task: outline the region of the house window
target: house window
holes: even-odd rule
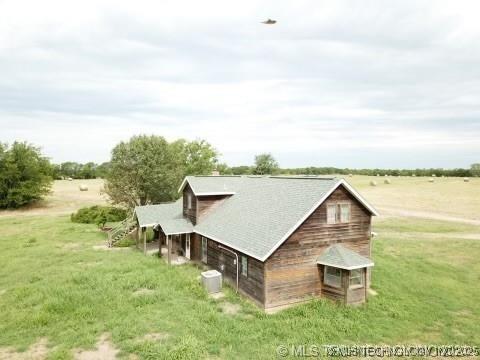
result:
[[[345,223],[350,221],[350,204],[348,203],[343,203],[341,204],[340,205],[340,222]]]
[[[241,261],[241,272],[243,276],[248,277],[248,260],[247,256],[243,256],[242,254]]]
[[[324,284],[330,286],[337,288],[341,288],[342,272],[342,270],[338,268],[327,266],[325,266],[324,279]]]
[[[347,223],[350,222],[351,207],[350,204],[351,203],[344,202],[340,203],[331,203],[327,204],[327,224]]]
[[[363,285],[363,276],[362,269],[354,269],[356,270],[351,270],[350,273],[349,283],[350,287],[362,287]]]
[[[327,207],[327,224],[335,224],[336,222],[336,208],[337,208],[336,204],[328,204]]]
[[[207,263],[207,238],[203,237],[202,236],[201,251],[201,261],[205,263]]]
[[[190,193],[188,193],[187,196],[187,209],[190,209],[188,210],[192,209],[192,197]]]

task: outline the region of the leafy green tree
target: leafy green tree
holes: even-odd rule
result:
[[[79,178],[79,173],[81,168],[81,164],[74,162],[65,162],[60,165],[60,171],[63,177]]]
[[[197,141],[191,143],[181,140],[170,143],[160,136],[150,136],[142,135],[133,137],[127,142],[122,142],[113,149],[108,173],[106,177],[105,192],[110,196],[114,203],[121,204],[131,207],[174,200],[179,196],[177,190],[180,183],[185,175],[200,174],[209,174],[217,162],[217,153],[207,142]]]
[[[218,171],[220,175],[233,175],[232,169],[228,167],[229,166],[225,163],[218,163],[216,166],[216,170]]]
[[[245,175],[252,174],[253,170],[252,171],[252,167],[243,165],[244,166],[240,166],[232,167],[230,169],[232,174],[235,175]]]
[[[265,154],[260,154],[255,156],[255,161],[254,174],[258,175],[273,174],[277,172],[279,168],[277,161],[276,161],[272,155],[268,153],[263,153]]]
[[[471,165],[470,171],[472,175],[472,176],[479,177],[480,175],[480,163],[476,163]]]
[[[100,178],[104,178],[106,177],[109,170],[110,164],[109,162],[104,162],[96,167],[96,176]]]
[[[183,140],[178,141],[183,145],[183,150],[179,150],[181,154],[183,151],[183,160],[186,167],[185,169],[186,175],[210,175],[215,168],[217,163],[217,152],[210,144],[203,140],[196,140],[191,142],[187,142]]]
[[[92,162],[88,162],[88,163],[81,165],[78,173],[78,177],[84,179],[93,179],[97,177],[96,170],[97,166],[96,164]]]
[[[51,185],[53,180],[52,175],[53,169],[47,158],[41,155],[39,148],[37,148],[24,142],[14,142],[10,148],[6,145],[0,143],[0,208],[17,208],[34,202],[40,200],[50,192]]]

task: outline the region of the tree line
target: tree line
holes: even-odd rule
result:
[[[230,167],[226,164],[218,162],[219,153],[214,147],[204,140],[189,141],[182,139],[171,142],[160,136],[151,136],[141,135],[132,137],[129,141],[121,142],[112,149],[110,161],[101,164],[68,162],[60,164],[51,164],[48,158],[42,155],[39,148],[25,142],[15,142],[10,145],[0,143],[0,208],[15,208],[32,203],[41,199],[50,192],[53,179],[82,179],[105,178],[105,190],[114,204],[118,204],[129,208],[139,205],[171,201],[179,197],[177,190],[182,179],[188,175],[209,175],[215,170],[223,175],[325,175],[335,174],[346,175],[350,174],[379,176],[436,176],[463,177],[480,176],[480,163],[472,164],[469,169],[358,169],[325,167],[281,168],[273,156],[267,153],[256,155],[252,166],[236,166]]]
[[[84,164],[75,162],[64,162],[60,164],[52,164],[52,173],[55,180],[68,179],[87,179],[104,178],[108,172],[109,162],[105,162],[101,164],[97,164],[93,162],[88,162]]]

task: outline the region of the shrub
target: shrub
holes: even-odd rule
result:
[[[93,206],[79,209],[76,213],[71,214],[71,222],[82,223],[96,224],[102,228],[107,222],[116,222],[124,220],[127,216],[127,211],[121,208],[109,206]]]
[[[0,208],[17,208],[34,202],[40,200],[49,193],[53,179],[51,175],[52,168],[47,158],[43,157],[38,148],[23,142],[15,142],[9,147],[4,144],[0,143]]]

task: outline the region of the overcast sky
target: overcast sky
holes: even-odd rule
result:
[[[43,1],[0,0],[0,141],[26,140],[39,146],[53,161],[106,162],[115,144],[136,134],[158,134],[168,138],[206,139],[222,153],[222,160],[232,165],[251,164],[255,153],[271,152],[283,166],[394,167],[466,167],[480,158],[480,1],[337,1],[178,1]],[[268,17],[279,21],[273,26],[259,24]]]

